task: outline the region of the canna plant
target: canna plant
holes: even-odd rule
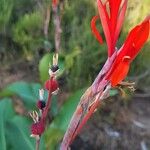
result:
[[[127,0],[97,0],[97,4],[99,16],[94,16],[91,21],[91,28],[92,32],[100,44],[102,44],[103,40],[101,35],[96,27],[96,21],[100,19],[103,29],[107,45],[108,57],[106,62],[93,83],[85,92],[81,98],[76,110],[73,115],[67,130],[62,141],[60,148],[62,150],[67,150],[72,143],[75,138],[79,133],[82,128],[91,116],[95,111],[98,106],[100,105],[101,101],[109,97],[109,92],[111,88],[116,88],[121,86],[125,86],[129,88],[133,89],[134,83],[126,82],[123,81],[126,77],[128,73],[131,63],[135,58],[140,51],[142,47],[148,39],[150,31],[150,16],[146,17],[143,22],[133,28],[130,32],[121,48],[117,49],[116,45],[123,23],[125,17],[125,13],[127,8]]]
[[[43,133],[44,133],[46,126],[46,121],[51,104],[51,99],[52,95],[56,95],[57,94],[59,89],[58,84],[56,77],[59,71],[58,62],[58,54],[54,54],[56,55],[53,55],[53,63],[51,67],[49,69],[49,80],[46,81],[44,86],[44,89],[39,89],[39,100],[37,102],[37,108],[39,109],[39,113],[36,111],[31,112],[30,115],[32,118],[34,122],[31,126],[31,137],[34,137],[36,140],[36,150],[39,150],[40,142],[40,138]],[[48,93],[48,97],[46,102],[44,99],[44,90],[45,89]]]

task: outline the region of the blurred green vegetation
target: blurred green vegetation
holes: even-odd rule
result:
[[[51,14],[49,28],[49,33],[48,38],[45,37],[43,32],[44,16],[43,10],[46,10],[48,1],[42,1],[44,2],[33,0],[13,0],[15,1],[7,0],[0,0],[0,57],[2,65],[6,63],[9,63],[17,58],[22,59],[26,59],[29,61],[35,62],[35,67],[39,68],[39,83],[35,83],[17,82],[9,85],[0,92],[1,101],[0,102],[0,113],[0,144],[2,150],[9,149],[22,149],[21,145],[25,145],[24,150],[34,149],[34,140],[30,140],[29,135],[30,134],[27,128],[31,123],[32,121],[15,113],[11,99],[15,96],[19,97],[23,102],[27,109],[35,109],[35,103],[38,97],[38,90],[48,77],[48,65],[52,58],[52,55],[55,50],[54,37],[54,31],[53,14],[51,9]],[[49,127],[44,139],[42,139],[42,150],[45,149],[44,145],[51,148],[51,150],[55,150],[66,129],[71,116],[84,90],[84,88],[91,84],[103,65],[107,57],[107,49],[106,44],[100,45],[93,36],[90,29],[90,23],[92,16],[98,14],[95,1],[89,0],[62,0],[63,8],[58,9],[61,17],[61,29],[62,27],[61,41],[60,58],[59,63],[61,70],[59,78],[65,80],[65,86],[72,95],[67,100],[58,112],[54,110],[54,119]],[[118,48],[120,48],[132,27],[141,22],[149,12],[150,8],[150,0],[129,0],[128,9],[123,29],[117,44]],[[132,64],[131,70],[129,76],[136,77],[142,74],[149,69],[150,61],[150,52],[149,54],[150,41],[144,47],[141,53]],[[145,77],[139,80],[138,84],[143,87],[147,86],[150,82],[150,77],[147,76],[145,81]],[[97,22],[97,25],[102,34],[101,22]],[[13,137],[19,136],[19,142],[16,141]],[[19,126],[16,122],[22,122]],[[3,116],[4,112],[5,112],[7,116]],[[4,110],[8,104],[6,111]],[[45,139],[46,144],[43,144]],[[48,51],[50,48],[50,54]]]

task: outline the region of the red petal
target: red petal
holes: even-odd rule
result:
[[[105,2],[105,4],[102,3],[102,0],[97,0],[98,5],[98,9],[100,17],[104,32],[105,35],[108,48],[108,55],[111,56],[115,50],[115,46],[123,23],[124,18],[127,5],[127,0],[124,0],[121,10],[120,8],[122,0],[109,0]],[[109,17],[107,9],[109,9],[106,6],[107,2],[109,2],[110,16],[110,20]],[[119,12],[120,9],[120,13]]]
[[[111,56],[113,53],[113,49],[111,47],[111,37],[110,33],[109,24],[108,15],[106,10],[104,6],[101,1],[102,0],[97,0],[98,8],[99,13],[101,21],[105,36],[108,48],[108,56]]]
[[[118,18],[116,28],[116,29],[114,37],[114,43],[116,43],[118,38],[119,34],[120,33],[124,18],[125,18],[125,14],[127,7],[127,0],[125,0],[118,16]]]
[[[110,23],[112,24],[110,24],[112,36],[112,39],[114,35],[112,34],[114,33],[116,29],[116,25],[118,16],[119,8],[120,8],[121,0],[114,0],[116,1],[112,0],[109,0],[110,10]]]
[[[140,50],[147,40],[149,35],[150,29],[150,24],[149,20],[146,20],[141,24],[132,29],[130,33],[129,34],[129,35],[126,40],[125,43],[121,49],[122,49],[118,55],[117,58],[117,62],[118,62],[126,55],[131,57],[131,60],[133,60],[139,52]]]
[[[124,80],[127,75],[129,70],[130,60],[131,59],[124,59],[116,66],[115,64],[114,69],[114,70],[111,75],[110,80],[112,87],[114,87],[118,84],[123,80]]]
[[[99,20],[99,17],[98,16],[94,16],[91,21],[91,28],[92,32],[94,35],[96,39],[97,39],[100,44],[103,44],[103,40],[99,32],[96,27],[96,22],[98,18]]]
[[[115,49],[115,47],[117,39],[115,39],[115,35],[114,37],[116,30],[117,20],[119,12],[120,4],[121,4],[121,0],[114,0],[116,1],[112,0],[109,0],[110,14],[110,28],[112,44],[112,49]]]
[[[58,5],[58,0],[52,0],[52,4],[54,8],[55,7]]]

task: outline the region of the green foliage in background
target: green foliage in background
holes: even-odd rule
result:
[[[34,150],[35,144],[35,140],[30,137],[30,133],[31,119],[30,120],[28,115],[27,117],[23,116],[17,115],[14,110],[12,102],[14,101],[11,98],[14,95],[19,97],[22,102],[23,102],[25,107],[32,110],[36,109],[35,106],[38,98],[37,96],[40,85],[36,83],[31,83],[33,84],[22,82],[19,82],[11,84],[2,91],[0,93],[0,108],[1,106],[0,113],[0,140],[1,150],[11,149],[14,150],[24,149],[25,150]],[[47,129],[46,134],[44,140],[42,136],[41,146],[41,150],[45,150],[44,145],[48,148],[52,149],[57,146],[65,131],[67,127],[69,121],[77,105],[84,90],[82,89],[83,90],[79,90],[69,97],[66,103],[64,103],[59,112],[55,117],[55,118],[51,123],[50,127]],[[4,97],[10,97],[10,98],[2,98]],[[54,110],[55,108],[54,107],[52,106]],[[19,138],[14,138],[14,137],[18,137]],[[43,142],[46,140],[46,143]],[[57,132],[55,132],[56,130],[57,128]]]
[[[9,22],[11,16],[13,5],[14,3],[10,0],[0,0],[0,32],[3,32],[1,33],[5,32],[5,30]]]
[[[38,91],[41,87],[41,85],[37,83],[35,84],[29,84],[25,82],[16,82],[14,83],[13,83],[9,85],[0,92],[0,97],[6,97],[10,96],[17,95],[20,97],[21,97],[22,101],[24,102],[26,106],[30,106],[28,107],[29,109],[30,107],[31,106],[35,104],[38,98]]]
[[[35,140],[30,137],[30,127],[32,123],[31,119],[27,116],[22,116],[15,113],[13,103],[13,99],[12,99],[14,95],[18,97],[24,103],[24,107],[30,110],[38,109],[36,107],[35,108],[38,97],[38,91],[41,87],[41,85],[36,83],[17,82],[9,85],[0,92],[0,108],[1,106],[0,113],[0,140],[1,150],[11,149],[14,150],[24,149],[25,150],[33,150],[35,145]],[[55,117],[50,124],[50,125],[46,131],[44,137],[42,135],[41,146],[41,150],[45,150],[45,145],[47,149],[56,150],[56,148],[59,144],[67,128],[68,124],[75,109],[82,95],[86,88],[75,91],[73,94],[72,93],[69,97],[63,105],[62,105],[60,110],[58,111],[57,108],[58,101],[56,101],[55,97],[53,97],[52,102],[52,106],[51,115],[55,116]],[[110,96],[114,96],[118,93],[114,90],[110,91]],[[53,103],[55,100],[56,104],[54,106]],[[10,97],[8,98],[3,98],[5,97]],[[14,138],[14,137],[18,137],[19,138]]]
[[[42,25],[43,21],[42,18],[41,13],[37,11],[37,12],[32,13],[30,14],[26,14],[18,20],[18,22],[14,25],[13,30],[13,40],[21,46],[24,52],[28,57],[30,56],[30,52],[34,52],[34,54],[37,49],[38,51],[38,48],[42,47],[42,35],[41,33],[42,29]]]
[[[70,87],[74,89],[76,89],[80,87],[83,87],[83,85],[87,85],[91,83],[94,75],[95,77],[97,73],[105,59],[106,50],[104,46],[100,46],[93,36],[90,27],[90,22],[92,17],[97,14],[95,6],[95,2],[87,0],[83,0],[81,1],[75,1],[73,2],[67,1],[65,6],[64,11],[62,18],[62,31],[63,29],[62,38],[62,45],[64,52],[66,56],[66,61],[68,67],[70,64],[74,64],[69,68],[68,73],[69,75],[67,79]],[[69,58],[69,57],[74,55],[74,54],[77,56],[73,57]],[[101,30],[100,26],[98,26],[100,30],[101,32]],[[78,55],[76,54],[77,52],[78,50]]]
[[[28,126],[28,124],[31,122],[26,118],[18,116],[20,115],[15,114],[13,107],[12,100],[8,98],[5,98],[0,100],[0,108],[1,106],[0,113],[0,140],[1,150],[7,150],[5,149],[15,150],[13,149],[18,150],[23,148],[25,150],[34,150],[34,142],[28,138],[27,138],[29,133]]]

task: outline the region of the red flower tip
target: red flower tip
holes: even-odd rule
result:
[[[32,124],[31,129],[31,133],[34,135],[41,135],[44,131],[45,129],[44,122],[40,122],[42,121]]]
[[[55,7],[58,5],[58,0],[52,0],[52,4],[54,8]]]
[[[45,82],[45,89],[52,91],[50,92],[56,92],[54,91],[58,90],[58,83],[56,79],[52,78],[48,80]]]
[[[93,34],[100,44],[103,44],[103,40],[99,32],[96,27],[96,22],[98,18],[99,20],[99,16],[94,16],[91,21],[91,29]]]
[[[128,56],[124,56],[122,60],[119,64],[115,65],[114,66],[112,72],[112,74],[110,76],[110,80],[112,87],[114,87],[118,84],[123,80],[124,80],[128,73],[130,65],[131,58]]]
[[[97,0],[98,10],[101,22],[103,29],[107,44],[108,48],[108,56],[111,57],[115,50],[115,46],[118,39],[119,33],[120,33],[123,22],[124,19],[127,6],[127,0],[106,0],[105,2],[102,0]]]
[[[45,101],[38,100],[37,103],[37,107],[42,110],[44,108],[45,108],[46,105]]]

